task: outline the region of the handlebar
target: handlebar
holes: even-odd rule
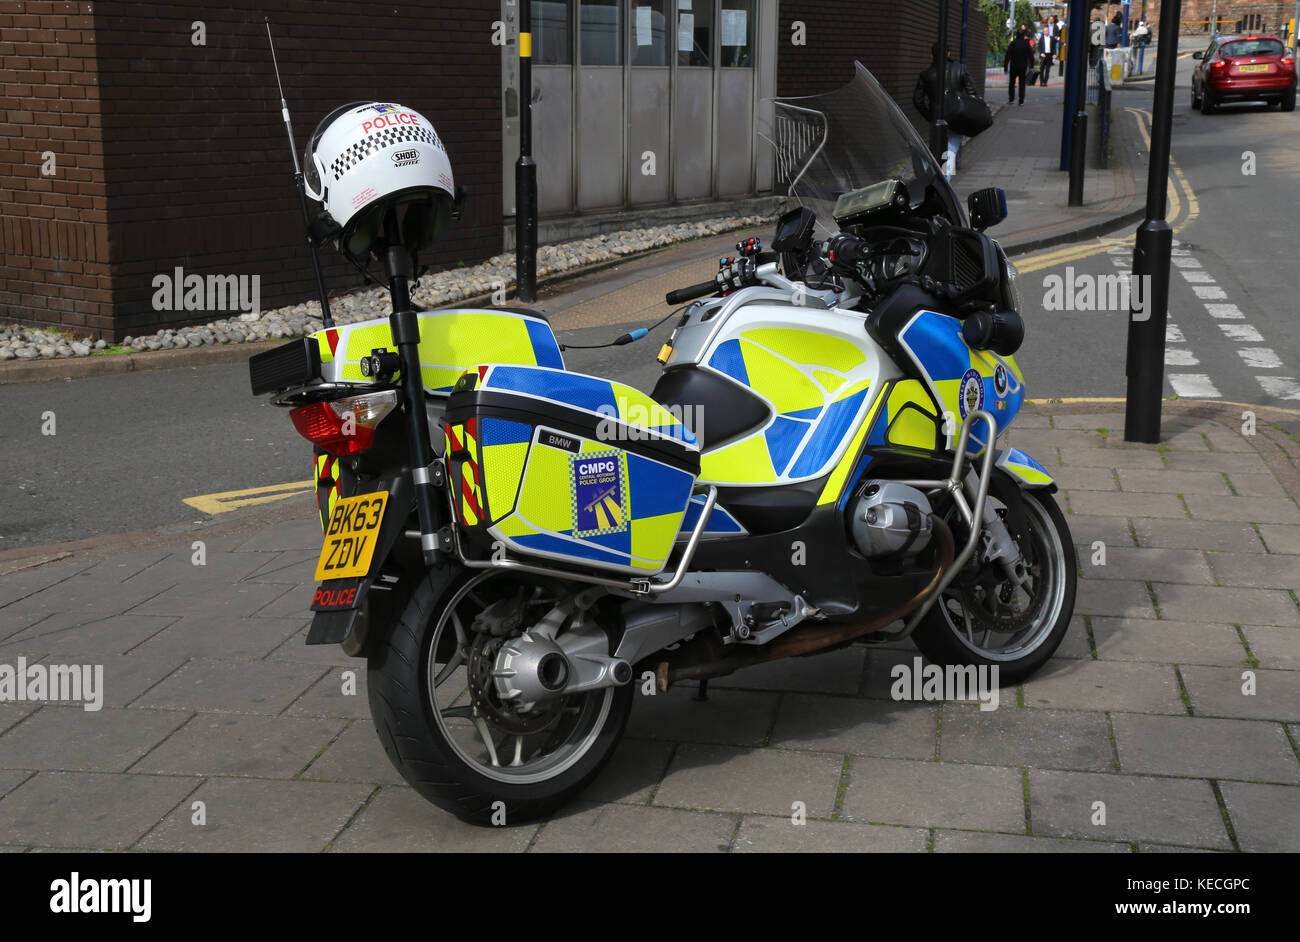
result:
[[[759,283],[758,271],[762,266],[775,264],[780,258],[776,253],[766,252],[759,252],[748,256],[734,259],[723,259],[724,266],[713,280],[669,292],[664,296],[668,305],[676,306],[719,291],[728,292]]]
[[[710,280],[698,284],[670,291],[665,296],[666,304],[676,306],[713,293],[719,289],[716,280]]]

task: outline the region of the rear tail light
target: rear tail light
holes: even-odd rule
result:
[[[372,393],[325,402],[316,402],[292,410],[289,415],[296,429],[302,436],[328,453],[338,456],[356,454],[368,450],[373,443],[374,431],[397,404],[397,390],[387,390],[380,392]]]
[[[1287,56],[1279,59],[1279,64],[1284,67],[1289,69],[1294,67],[1295,61],[1293,57]]]
[[[1228,67],[1229,63],[1228,60],[1220,59],[1212,62],[1211,67],[1214,69],[1220,69]]]

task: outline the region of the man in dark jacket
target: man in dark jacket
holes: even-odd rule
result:
[[[1040,84],[1047,87],[1053,59],[1059,56],[1060,36],[1060,28],[1056,16],[1052,16],[1048,22],[1044,24],[1041,35],[1040,51],[1041,55]]]
[[[913,103],[926,121],[933,121],[935,117],[932,108],[932,103],[937,95],[937,69],[938,43],[932,47],[932,55],[930,67],[919,74],[913,96]],[[960,91],[977,98],[978,92],[972,78],[961,63],[953,60],[949,51],[946,56],[946,68],[945,85],[949,94]]]
[[[932,45],[932,58],[930,67],[919,74],[913,96],[913,104],[927,122],[935,120],[934,104],[938,96],[937,84],[938,80],[937,64],[939,53],[939,43]],[[978,91],[970,75],[963,65],[951,58],[951,52],[947,52],[945,59],[945,85],[946,95],[954,95],[959,92],[978,98]],[[945,175],[950,179],[955,171],[956,155],[959,149],[961,135],[949,130],[948,154],[944,158]],[[943,116],[946,120],[951,116],[944,112]]]
[[[1017,80],[1019,84],[1019,105],[1023,106],[1025,99],[1026,76],[1034,61],[1034,52],[1028,38],[1028,30],[1022,27],[1013,41],[1008,45],[1004,58],[1004,72],[1008,74],[1008,103],[1014,100]]]
[[[1105,47],[1111,49],[1119,47],[1122,40],[1122,19],[1121,14],[1117,13],[1105,27]]]

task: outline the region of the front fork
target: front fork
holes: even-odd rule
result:
[[[1028,579],[1022,553],[1001,516],[997,513],[990,500],[986,499],[983,504],[982,521],[983,561],[987,563],[997,562],[1010,581],[1023,587]],[[966,493],[973,499],[978,489],[978,482],[973,471],[969,471],[964,482]]]

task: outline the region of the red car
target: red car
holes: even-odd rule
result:
[[[1206,114],[1212,114],[1219,104],[1228,101],[1261,101],[1280,104],[1281,110],[1289,112],[1294,110],[1296,102],[1297,78],[1295,60],[1278,38],[1247,35],[1230,35],[1213,38],[1208,49],[1194,53],[1193,58],[1199,61],[1192,74],[1191,104]]]

